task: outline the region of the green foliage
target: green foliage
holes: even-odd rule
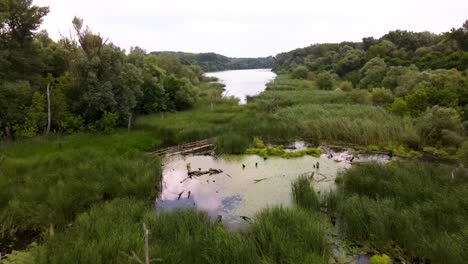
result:
[[[374,88],[371,93],[372,95],[372,100],[373,104],[387,106],[393,103],[394,99],[393,93],[389,90],[384,88]]]
[[[5,191],[0,194],[0,242],[18,233],[29,231],[44,231],[49,224],[54,224],[59,232],[75,219],[76,215],[85,211],[93,204],[102,201],[122,197],[134,197],[145,201],[154,197],[158,185],[156,183],[160,176],[160,166],[158,161],[143,154],[143,150],[157,143],[151,133],[137,132],[108,135],[76,135],[52,142],[44,139],[35,141],[27,141],[6,146],[2,151],[4,159],[0,164],[0,187]]]
[[[291,73],[291,77],[295,79],[306,79],[308,76],[308,71],[307,67],[303,66],[297,66]]]
[[[254,149],[255,148],[264,148],[266,147],[264,143],[260,138],[256,137],[254,137],[253,142]]]
[[[425,144],[436,146],[441,145],[443,137],[443,130],[453,131],[453,132],[461,134],[463,130],[460,118],[457,112],[453,109],[436,106],[426,110],[426,112],[418,119],[419,128],[421,132],[421,136]]]
[[[302,176],[292,183],[292,194],[294,202],[299,206],[305,209],[318,212],[320,208],[320,203],[316,193],[313,189],[309,180],[306,176]]]
[[[316,75],[315,81],[318,88],[322,90],[331,90],[334,88],[335,82],[333,76],[328,72],[322,72]]]
[[[360,87],[362,88],[366,88],[381,87],[382,85],[382,81],[386,74],[387,69],[387,65],[384,60],[379,57],[376,57],[367,62],[361,70],[361,74],[363,77],[360,81]]]
[[[227,133],[229,134],[222,135],[218,137],[217,137],[215,145],[216,147],[216,153],[221,154],[243,154],[246,150],[249,145],[249,139],[244,136],[239,134],[233,133]]]
[[[369,263],[372,264],[390,264],[392,263],[390,257],[388,255],[384,254],[380,255],[377,254],[372,256]]]
[[[370,104],[372,101],[372,96],[370,92],[366,90],[358,90],[356,89],[349,93],[349,95],[352,101],[353,102],[357,104]]]
[[[448,153],[446,151],[442,150],[432,147],[425,147],[423,148],[424,152],[426,152],[434,155],[441,156],[448,156]]]
[[[393,250],[392,242],[402,249],[410,260],[417,257],[427,259],[432,263],[461,263],[468,257],[462,247],[468,238],[468,234],[464,231],[467,227],[466,217],[468,216],[466,210],[460,210],[466,203],[468,181],[465,175],[452,174],[454,167],[442,166],[436,164],[395,162],[387,165],[369,164],[357,166],[345,172],[339,183],[338,213],[340,221],[338,230],[348,239],[370,242],[374,246],[382,250]]]
[[[25,120],[23,124],[18,124],[13,127],[18,137],[32,137],[36,135],[39,131],[44,129],[47,124],[47,114],[45,109],[46,105],[44,96],[37,92],[35,92],[32,97],[32,102],[29,108],[26,113]]]
[[[395,99],[389,109],[390,112],[400,115],[404,115],[409,112],[408,106],[405,100],[401,98],[395,98]]]
[[[460,162],[465,168],[468,168],[468,141],[465,141],[461,146],[459,150],[458,151],[457,155]]]
[[[34,264],[36,263],[35,256],[37,253],[38,246],[37,243],[32,243],[28,248],[27,250],[23,251],[13,251],[5,256],[2,256],[2,263],[5,264]]]
[[[349,92],[353,90],[353,83],[349,81],[342,81],[339,85],[339,89],[343,91],[344,92]]]
[[[97,121],[96,120],[95,126],[98,130],[108,134],[114,131],[115,127],[117,126],[118,114],[116,113],[104,112],[102,118]]]
[[[289,152],[284,150],[284,146],[281,145],[276,147],[272,146],[266,146],[262,144],[257,144],[256,145],[254,141],[254,146],[264,146],[262,147],[247,148],[245,151],[245,154],[249,154],[258,155],[262,157],[267,157],[272,156],[286,158],[293,158],[302,157],[306,155],[310,155],[314,157],[319,157],[322,153],[321,149],[312,148],[308,148],[304,150]]]
[[[320,219],[320,216],[306,211],[292,208],[273,208],[266,209],[259,213],[255,219],[249,230],[249,235],[256,243],[258,252],[261,252],[262,259],[264,263],[325,263],[328,261],[328,247],[325,238],[325,228]]]

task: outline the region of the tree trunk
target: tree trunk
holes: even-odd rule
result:
[[[55,228],[54,224],[50,223],[48,229],[49,236],[52,236],[50,237],[54,236],[55,232]]]
[[[11,142],[13,140],[11,132],[9,127],[7,127],[9,126],[5,127],[5,137],[7,142]]]
[[[129,113],[128,114],[128,131],[132,130],[131,129],[132,123],[132,116],[133,116],[131,112]]]
[[[144,248],[145,260],[145,264],[150,264],[149,251],[149,240],[148,235],[149,237],[149,231],[146,227],[145,223],[143,223],[144,237],[144,244],[145,242]]]
[[[51,103],[50,96],[51,82],[49,82],[47,86],[47,97],[48,115],[48,122],[46,134],[48,135],[50,133],[51,125]]]

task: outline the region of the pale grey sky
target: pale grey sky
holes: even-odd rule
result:
[[[399,29],[418,31],[444,32],[454,27],[460,27],[468,17],[468,0],[388,0],[384,1],[374,0],[289,0],[285,1],[267,0],[131,0],[35,0],[33,4],[50,6],[50,13],[45,19],[42,28],[47,29],[52,39],[58,39],[61,34],[68,35],[71,27],[71,20],[75,15],[83,18],[93,31],[101,34],[117,45],[128,50],[132,46],[139,46],[148,51],[168,50],[194,52],[214,52],[229,56],[242,57],[252,57],[273,55],[315,43],[350,41],[359,41],[364,37],[370,36],[379,37],[390,30]]]

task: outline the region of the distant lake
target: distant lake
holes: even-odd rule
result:
[[[217,77],[222,83],[226,85],[224,96],[233,96],[240,99],[241,104],[246,104],[246,96],[251,96],[256,95],[260,93],[265,90],[267,83],[275,78],[276,74],[271,71],[271,69],[251,69],[247,70],[235,70],[216,72],[209,72],[204,75],[211,77]]]

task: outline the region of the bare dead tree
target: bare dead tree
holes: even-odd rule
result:
[[[46,134],[47,136],[50,132],[51,126],[51,97],[50,99],[51,89],[52,81],[49,81],[47,85],[47,89],[46,91],[47,95],[47,99],[48,115],[48,121]]]

